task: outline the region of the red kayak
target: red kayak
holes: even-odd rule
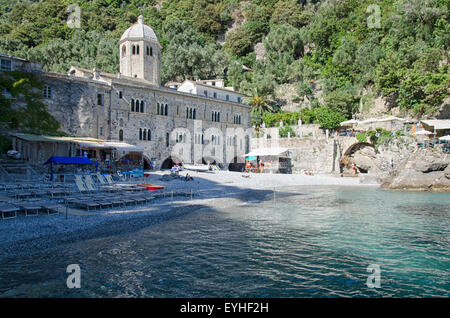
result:
[[[146,187],[146,189],[152,191],[164,189],[164,186],[159,185],[149,184],[141,183],[143,184],[138,184],[136,185]]]

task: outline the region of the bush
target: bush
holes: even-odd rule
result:
[[[367,140],[367,135],[364,133],[358,133],[357,132],[356,137],[359,143],[360,142],[366,142]]]
[[[326,129],[335,129],[339,127],[340,127],[340,123],[346,119],[340,110],[328,108],[324,106],[320,107],[314,109],[314,114],[316,119],[315,122],[319,123],[321,128]]]
[[[1,134],[0,135],[0,153],[5,153],[10,149],[12,145],[11,142],[5,135]]]
[[[290,135],[290,137],[295,137],[295,133],[291,126],[284,126],[279,128],[279,134],[281,138],[285,138],[288,137],[288,132]]]

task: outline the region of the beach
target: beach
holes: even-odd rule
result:
[[[290,175],[268,174],[251,174],[247,178],[243,173],[223,171],[205,172],[181,171],[179,176],[183,177],[188,173],[194,180],[185,182],[182,178],[162,182],[161,177],[169,172],[155,171],[144,182],[165,186],[165,197],[161,197],[145,205],[129,206],[123,208],[105,209],[91,212],[71,208],[67,210],[62,204],[58,215],[40,215],[26,218],[21,212],[16,219],[0,220],[0,258],[16,257],[24,254],[28,255],[40,250],[56,248],[62,244],[68,244],[83,240],[133,232],[149,226],[155,225],[205,209],[216,209],[240,204],[244,202],[272,200],[274,196],[274,191],[282,193],[286,187],[301,186],[361,187],[368,186],[379,186],[375,184],[361,184],[359,178],[345,178],[326,175]],[[175,194],[181,189],[188,195],[180,196]]]

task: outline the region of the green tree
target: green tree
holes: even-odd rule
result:
[[[339,110],[333,109],[328,108],[324,106],[322,106],[315,109],[314,110],[314,116],[316,119],[316,123],[320,124],[320,127],[324,129],[335,129],[339,127],[340,127],[340,123],[344,121],[346,119],[342,113]]]

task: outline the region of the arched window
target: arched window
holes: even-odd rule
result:
[[[150,49],[148,45],[146,48],[146,54],[149,55],[150,55]]]
[[[165,104],[165,108],[164,112],[165,116],[168,116],[168,104]]]
[[[150,128],[147,132],[147,140],[151,141],[151,131]]]
[[[125,57],[126,55],[126,45],[123,45],[122,48],[122,57]]]
[[[143,113],[144,113],[144,101],[141,101],[140,106],[140,112]]]
[[[189,118],[193,119],[191,118],[193,118],[193,110],[194,109],[190,108],[189,113]]]
[[[123,141],[123,131],[121,128],[119,131],[119,141]]]
[[[153,51],[151,46],[150,49],[150,56],[153,56]]]
[[[160,105],[161,104],[157,103],[157,115],[161,114],[160,113]]]
[[[142,140],[142,128],[140,128],[139,131],[139,140]]]
[[[143,140],[147,140],[147,131],[145,128],[143,131]]]
[[[119,126],[122,127],[123,127],[123,121],[122,117],[119,121]]]
[[[135,103],[134,99],[131,99],[131,112],[134,112],[135,110]]]
[[[132,47],[132,54],[135,55],[136,53],[136,48],[134,44]]]
[[[139,55],[139,45],[137,45],[136,48],[136,55]]]

